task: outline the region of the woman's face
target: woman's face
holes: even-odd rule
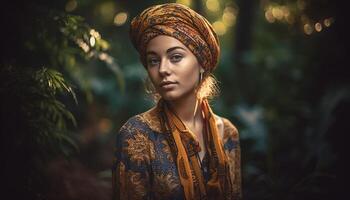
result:
[[[196,58],[192,52],[178,40],[169,36],[161,35],[152,39],[148,44],[146,50],[146,61],[148,74],[157,91],[162,97],[164,99],[169,101],[178,100],[195,94],[195,90],[198,84],[199,78],[199,73],[201,68]]]

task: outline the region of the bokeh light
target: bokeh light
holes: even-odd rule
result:
[[[89,33],[91,33],[89,34],[97,39],[101,39],[101,37],[100,33],[95,30],[96,29],[91,29]]]
[[[311,25],[307,23],[308,24],[304,24],[303,29],[304,29],[304,33],[308,35],[311,35],[313,32],[313,26],[311,26]]]
[[[89,42],[90,42],[90,46],[93,47],[95,46],[96,42],[96,41],[95,37],[91,36]]]
[[[128,14],[125,12],[121,12],[117,14],[116,14],[114,18],[114,24],[118,26],[120,26],[124,24],[125,24],[126,20],[127,22]]]
[[[192,0],[177,0],[176,3],[182,4],[187,6],[191,6],[192,2]]]
[[[283,16],[284,16],[282,11],[279,6],[274,7],[272,9],[272,13],[273,17],[279,20],[282,20]]]
[[[265,17],[268,22],[271,23],[275,22],[275,19],[273,15],[272,16],[272,12],[271,9],[268,9],[265,13]]]
[[[103,3],[97,7],[98,11],[98,17],[100,17],[103,23],[109,24],[113,22],[113,18],[116,11],[115,4],[113,1],[108,2],[108,1]]]
[[[100,133],[102,134],[106,134],[110,132],[112,128],[112,121],[110,119],[106,118],[102,118],[98,123],[98,128]]]
[[[86,53],[90,51],[90,48],[88,44],[81,39],[79,37],[76,41],[76,42],[81,49]]]
[[[233,26],[236,22],[236,17],[234,9],[231,7],[226,7],[224,10],[224,12],[222,18],[223,23],[228,26]]]
[[[219,0],[207,0],[206,2],[206,6],[209,11],[215,12],[219,11],[220,7],[220,5],[218,1]]]
[[[333,22],[333,18],[328,18],[324,20],[324,24],[326,27],[330,27]]]
[[[70,0],[66,3],[65,8],[65,9],[67,12],[71,12],[73,11],[77,8],[77,4],[78,5],[76,0]]]
[[[277,21],[286,22],[289,24],[293,24],[295,21],[294,17],[291,12],[288,6],[282,5],[283,6],[277,5],[270,5],[265,8],[265,16],[266,20],[270,23],[273,23]]]
[[[315,24],[315,30],[318,32],[322,31],[322,24],[318,22]]]
[[[224,35],[226,33],[227,29],[226,25],[221,21],[217,21],[213,23],[213,27],[217,34],[220,36]]]

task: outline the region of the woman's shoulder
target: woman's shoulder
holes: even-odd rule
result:
[[[129,118],[121,127],[119,132],[125,132],[132,133],[137,131],[141,131],[146,132],[153,131],[160,132],[161,130],[161,125],[158,116],[158,109],[157,107],[153,107],[145,112],[137,114]]]
[[[138,115],[140,121],[145,124],[153,131],[160,133],[161,131],[161,123],[159,117],[160,108],[157,106],[155,106],[153,107],[147,111]]]
[[[224,132],[231,135],[235,138],[238,138],[239,132],[238,134],[238,129],[236,127],[230,120],[226,118],[221,118],[223,119],[224,127]]]
[[[222,137],[224,141],[230,138],[234,140],[239,140],[239,134],[238,130],[234,124],[228,119],[227,118],[216,115],[215,116],[219,132],[221,133],[221,139]]]

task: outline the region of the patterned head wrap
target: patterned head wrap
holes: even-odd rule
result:
[[[218,38],[211,25],[205,18],[188,7],[175,3],[168,3],[166,4],[156,5],[148,8],[132,20],[130,30],[130,37],[133,44],[139,53],[144,66],[146,66],[146,48],[149,41],[159,35],[167,35],[175,38],[184,44],[196,57],[198,61],[205,70],[211,72],[216,68],[218,60],[220,54],[220,50]]]

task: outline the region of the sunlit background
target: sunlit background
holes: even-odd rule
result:
[[[238,128],[241,140],[243,185],[243,198],[249,200],[280,199],[336,199],[344,189],[342,185],[344,169],[342,165],[348,112],[350,107],[350,95],[347,48],[344,41],[350,36],[346,33],[348,7],[341,5],[338,1],[326,0],[180,0],[174,1],[98,0],[63,0],[43,1],[37,0],[28,2],[15,1],[2,7],[1,17],[3,52],[1,56],[1,98],[4,102],[1,109],[2,124],[2,172],[3,182],[8,184],[2,189],[15,197],[30,199],[70,200],[81,199],[111,199],[111,168],[116,134],[124,122],[133,115],[146,111],[154,105],[152,101],[144,92],[144,82],[147,74],[129,40],[128,31],[131,19],[148,6],[169,2],[175,2],[187,5],[207,18],[219,36],[222,52],[220,62],[215,74],[220,84],[221,96],[211,101],[215,112],[230,119]]]

